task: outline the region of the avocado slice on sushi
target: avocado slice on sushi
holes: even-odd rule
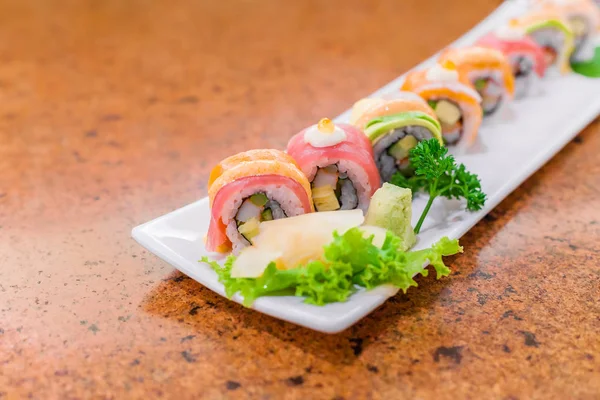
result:
[[[270,208],[267,208],[261,213],[261,217],[262,221],[270,221],[274,219],[273,216],[272,211]]]
[[[396,160],[401,161],[408,157],[410,150],[415,147],[418,143],[417,139],[413,135],[408,135],[403,138],[399,140],[388,149],[388,153],[396,159]]]
[[[440,123],[434,118],[422,112],[415,111],[413,112],[409,112],[376,118],[368,122],[364,129],[365,133],[373,143],[392,130],[399,129],[409,126],[420,126],[426,128],[442,143]]]
[[[575,48],[574,35],[570,27],[566,25],[563,21],[552,18],[551,19],[538,21],[525,27],[526,34],[542,47],[548,67],[556,65],[561,73],[567,73],[570,69],[569,60]],[[546,43],[543,34],[549,30],[561,31],[564,36],[564,41],[561,46],[556,43]]]
[[[267,196],[263,193],[256,193],[250,197],[250,201],[255,205],[259,207],[263,207],[268,201],[269,200]]]
[[[479,92],[483,91],[485,88],[487,84],[487,80],[483,78],[475,80],[474,85],[475,89]]]

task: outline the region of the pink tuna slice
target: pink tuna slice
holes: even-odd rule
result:
[[[535,71],[538,76],[543,77],[547,66],[545,61],[543,49],[535,43],[531,38],[524,36],[517,40],[508,40],[500,38],[492,32],[479,39],[476,45],[496,49],[504,53],[508,57],[516,53],[524,53],[530,55],[535,61]]]
[[[308,176],[319,162],[324,159],[335,160],[344,160],[352,162],[362,167],[367,175],[371,190],[370,197],[380,186],[380,176],[373,158],[373,150],[370,140],[359,129],[347,124],[335,124],[345,131],[347,136],[344,141],[335,145],[327,147],[313,147],[311,144],[304,141],[304,134],[306,128],[291,138],[288,144],[287,153],[295,159],[304,174]]]
[[[262,175],[260,176],[250,176],[237,180],[226,185],[216,194],[211,211],[211,218],[206,241],[206,249],[209,251],[217,251],[231,248],[231,243],[226,234],[226,226],[222,221],[222,212],[224,211],[226,203],[244,189],[251,187],[255,187],[257,192],[267,186],[278,185],[290,188],[297,198],[301,200],[301,205],[305,213],[311,212],[311,200],[301,184],[290,178],[279,175]]]

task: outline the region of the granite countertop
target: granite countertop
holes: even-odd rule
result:
[[[290,136],[323,116],[334,116],[458,37],[495,8],[499,1],[466,0],[453,7],[446,1],[246,1],[93,1],[0,0],[0,259],[0,399],[150,398],[363,399],[459,399],[593,399],[600,393],[600,123],[596,121],[463,238],[466,253],[449,259],[454,272],[448,279],[418,278],[419,288],[397,296],[347,331],[336,335],[321,334],[256,313],[219,297],[147,252],[130,238],[130,228],[203,197],[209,170],[220,158],[256,146],[283,148]]]

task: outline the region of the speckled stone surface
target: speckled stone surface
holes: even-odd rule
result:
[[[420,278],[419,288],[394,298],[352,328],[338,335],[323,335],[258,314],[221,298],[140,248],[130,237],[130,228],[202,197],[210,166],[233,152],[256,147],[283,147],[290,135],[324,116],[333,116],[461,35],[498,5],[496,1],[469,0],[452,7],[448,1],[294,1],[260,0],[186,1],[0,0],[0,253],[0,399],[150,398],[267,399],[598,399],[600,385],[600,123],[595,122],[462,239],[468,252],[449,260],[454,271],[448,279]]]

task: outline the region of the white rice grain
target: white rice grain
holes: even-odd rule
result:
[[[259,193],[265,193],[268,198],[277,202],[288,217],[300,215],[305,213],[302,200],[296,196],[293,190],[285,186],[273,184],[259,187],[248,187],[237,193],[235,197],[230,198],[223,207],[222,218],[222,222],[227,225],[226,234],[233,245],[233,253],[238,254],[242,249],[251,244],[239,233],[235,217],[243,201],[254,194]]]

